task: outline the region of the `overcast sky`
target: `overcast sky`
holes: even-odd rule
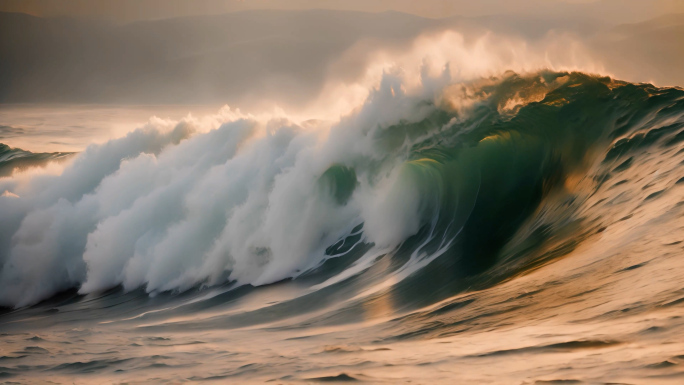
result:
[[[286,0],[88,0],[0,0],[0,11],[24,12],[37,16],[80,16],[104,18],[125,22],[137,20],[166,18],[192,15],[221,13],[253,9],[331,9],[379,12],[391,10],[409,13],[426,17],[437,18],[457,15],[466,16],[477,16],[497,14],[513,14],[539,17],[540,16],[565,18],[582,16],[601,19],[611,22],[634,22],[644,20],[665,14],[684,13],[684,1],[680,0],[484,0]]]

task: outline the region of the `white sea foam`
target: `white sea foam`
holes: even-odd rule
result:
[[[350,224],[364,223],[364,239],[386,249],[395,247],[429,220],[421,194],[400,166],[408,155],[409,141],[389,151],[378,144],[376,138],[393,123],[419,121],[435,108],[420,102],[426,100],[449,105],[462,112],[478,101],[472,94],[444,95],[447,84],[499,74],[506,70],[531,71],[543,68],[579,68],[596,71],[595,63],[566,48],[555,63],[553,59],[564,39],[549,41],[538,47],[489,35],[469,45],[460,35],[451,32],[437,36],[421,37],[409,53],[379,52],[363,78],[351,84],[328,84],[320,101],[289,116],[284,113],[249,115],[226,107],[218,114],[200,119],[190,116],[178,122],[156,119],[123,137],[98,145],[91,145],[58,173],[33,173],[0,180],[0,267],[0,305],[25,307],[63,290],[77,286],[83,294],[121,285],[128,291],[142,286],[150,293],[186,289],[201,284],[211,285],[232,279],[244,284],[263,285],[289,277],[322,262],[325,248],[350,232]],[[358,185],[347,204],[336,202],[327,190],[319,188],[319,178],[334,163],[355,169]]]

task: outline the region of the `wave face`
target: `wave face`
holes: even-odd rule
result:
[[[315,283],[319,289],[383,266],[381,274],[363,284],[373,288],[381,280],[401,294],[421,285],[427,294],[407,297],[405,306],[426,305],[463,290],[490,285],[531,268],[563,253],[547,249],[554,243],[570,250],[594,233],[601,218],[610,217],[611,208],[595,208],[588,215],[582,205],[600,188],[651,151],[674,151],[683,137],[684,90],[631,84],[579,73],[542,72],[524,76],[513,74],[467,83],[424,86],[419,92],[407,93],[398,79],[388,74],[362,107],[337,123],[307,122],[298,125],[282,118],[265,121],[242,115],[229,119],[218,128],[201,134],[189,121],[166,130],[150,125],[101,145],[93,145],[73,159],[60,175],[40,175],[23,180],[12,178],[0,179],[0,217],[0,306],[17,307],[30,305],[72,288],[85,295],[120,286],[127,292],[141,288],[152,294],[226,284],[259,286],[289,279]],[[25,159],[42,159],[61,155],[30,154]],[[2,156],[2,168],[18,158]]]

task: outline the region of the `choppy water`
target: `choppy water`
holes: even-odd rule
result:
[[[191,382],[284,383],[351,381],[370,383],[627,383],[631,384],[680,383],[684,377],[684,347],[680,338],[684,321],[683,198],[684,190],[684,90],[631,84],[583,74],[543,72],[524,76],[508,73],[500,78],[439,87],[434,93],[408,94],[389,76],[359,111],[333,125],[272,121],[263,127],[251,117],[237,117],[203,134],[186,121],[167,129],[150,126],[77,155],[59,175],[0,178],[2,227],[0,234],[0,300],[7,308],[0,316],[0,379],[8,382],[107,383]]]

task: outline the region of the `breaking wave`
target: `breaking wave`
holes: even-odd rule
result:
[[[152,122],[124,137],[90,147],[67,162],[60,174],[0,178],[0,286],[0,306],[28,306],[71,288],[85,294],[120,286],[127,291],[143,288],[147,293],[178,292],[210,286],[260,286],[288,279],[299,280],[318,291],[372,270],[374,276],[363,284],[367,291],[392,290],[409,306],[430,304],[463,290],[490,285],[560,257],[605,228],[605,221],[615,216],[624,197],[616,187],[603,205],[586,206],[589,198],[646,154],[676,150],[684,137],[684,90],[623,82],[579,72],[540,72],[523,74],[508,73],[468,82],[424,79],[420,91],[406,91],[400,78],[387,73],[362,106],[337,122],[317,121],[295,122],[282,117],[265,119],[225,108],[219,116],[222,124],[207,131],[190,118],[173,126]],[[1,157],[1,169],[17,158]],[[31,154],[26,159],[60,157]],[[636,181],[626,178],[617,184],[628,186]]]

